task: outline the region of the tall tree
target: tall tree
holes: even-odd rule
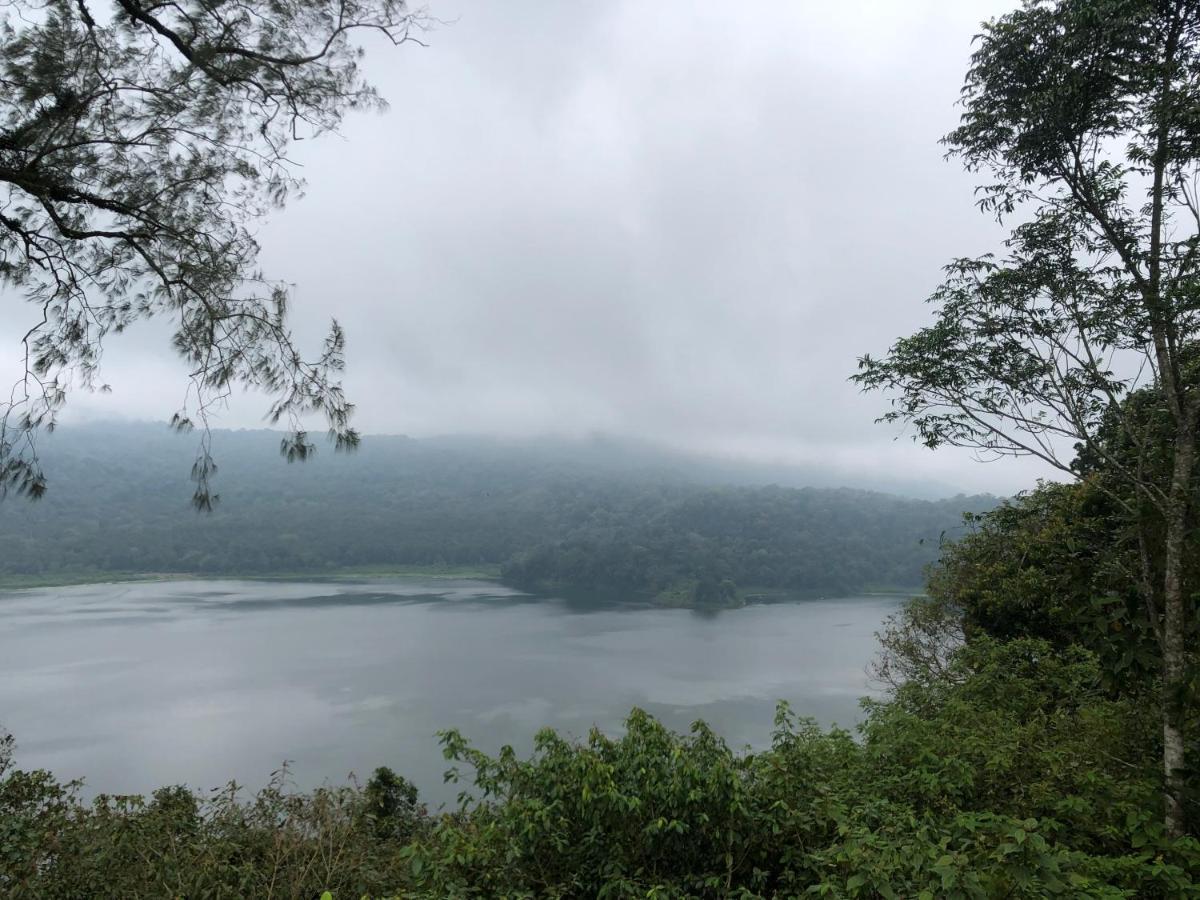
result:
[[[38,430],[52,426],[71,383],[103,388],[97,376],[105,337],[145,318],[166,318],[174,323],[173,345],[189,365],[191,380],[175,424],[187,428],[236,385],[262,388],[271,398],[268,418],[293,426],[283,449],[291,459],[312,451],[299,417],[321,412],[338,447],[352,446],[357,439],[340,383],[345,338],[335,320],[321,350],[309,359],[295,346],[287,324],[287,287],[264,276],[256,266],[258,247],[250,226],[301,186],[287,155],[290,143],[335,129],[350,108],[380,108],[383,102],[361,76],[356,35],[371,32],[396,45],[411,40],[423,17],[408,11],[404,0],[115,0],[102,8],[97,0],[4,0],[0,13],[0,276],[37,307],[24,341],[24,372],[0,409],[0,490],[39,496],[47,485],[35,451]],[[194,471],[197,505],[212,503],[207,480],[213,469],[206,436]]]
[[[894,344],[884,358],[862,357],[856,380],[865,389],[883,389],[895,396],[884,420],[909,422],[927,446],[966,446],[990,455],[1028,454],[1073,475],[1075,453],[1105,468],[1109,491],[1140,536],[1141,596],[1154,626],[1161,655],[1165,824],[1172,835],[1184,833],[1184,725],[1189,705],[1187,623],[1196,613],[1194,586],[1185,584],[1185,537],[1194,524],[1200,382],[1197,354],[1200,266],[1200,3],[1195,0],[1027,0],[1021,8],[984,26],[963,87],[961,125],[944,139],[950,154],[990,180],[979,188],[979,205],[1002,221],[1018,217],[1002,255],[954,261],[931,301],[937,308],[934,324]],[[1161,416],[1133,415],[1127,397],[1143,386],[1161,407]],[[1114,422],[1124,450],[1112,452]]]

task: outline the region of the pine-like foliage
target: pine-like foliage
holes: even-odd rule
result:
[[[368,31],[396,44],[408,41],[421,22],[401,0],[186,0],[176,3],[117,0],[103,8],[93,0],[13,0],[0,8],[0,275],[36,307],[24,340],[25,370],[10,396],[0,403],[0,489],[39,497],[47,485],[34,446],[38,429],[51,426],[72,382],[103,390],[98,374],[105,337],[151,316],[174,322],[173,345],[189,366],[191,380],[175,423],[187,429],[236,384],[261,389],[271,397],[268,419],[289,421],[297,432],[284,451],[304,456],[311,447],[296,424],[303,413],[322,412],[337,446],[352,446],[357,440],[340,382],[345,337],[335,321],[316,356],[303,356],[287,327],[287,289],[259,271],[252,224],[302,186],[286,156],[291,142],[334,130],[350,109],[381,107],[377,93],[362,78],[356,36]],[[198,507],[212,504],[207,482],[214,468],[204,441],[194,473]]]

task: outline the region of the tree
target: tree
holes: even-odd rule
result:
[[[241,2],[118,0],[101,10],[95,0],[7,0],[0,15],[0,275],[37,307],[37,320],[24,336],[24,373],[0,408],[0,496],[10,491],[37,497],[47,489],[35,446],[40,429],[51,428],[73,382],[104,390],[98,378],[104,338],[142,319],[169,318],[174,324],[173,344],[190,368],[190,384],[173,424],[185,429],[207,421],[207,410],[237,385],[259,388],[272,397],[267,419],[292,426],[282,449],[289,459],[305,457],[313,448],[299,422],[304,413],[323,413],[336,447],[347,448],[358,442],[340,382],[345,337],[335,321],[315,357],[301,355],[287,326],[287,286],[260,273],[252,224],[302,186],[286,154],[292,142],[336,129],[347,110],[384,105],[361,75],[355,35],[372,32],[397,45],[411,40],[424,19],[408,11],[404,0],[245,0]],[[197,506],[210,506],[209,476],[214,472],[206,428],[194,472]]]
[[[1095,653],[1102,666],[1105,687],[1116,695],[1142,696],[1155,685],[1160,659],[1153,628],[1138,592],[1138,543],[1124,516],[1116,514],[1113,501],[1091,478],[1071,484],[1045,483],[981,515],[970,515],[971,532],[945,548],[937,566],[931,571],[928,586],[931,607],[953,609],[968,640],[983,635],[1000,640],[1027,638],[1045,640],[1060,650],[1075,644]],[[1186,576],[1194,580],[1196,563],[1200,563],[1200,546],[1195,535],[1189,540],[1188,555],[1193,562]],[[1190,644],[1197,635],[1194,621],[1186,637]]]
[[[979,190],[979,206],[1002,221],[1020,215],[1001,255],[954,261],[931,300],[937,308],[934,324],[894,344],[883,359],[864,356],[855,379],[863,388],[894,391],[893,407],[882,419],[909,422],[925,445],[970,447],[989,455],[1031,454],[1074,477],[1074,454],[1103,464],[1110,495],[1137,534],[1140,545],[1139,593],[1156,633],[1161,660],[1165,820],[1173,835],[1185,831],[1183,802],[1188,663],[1184,637],[1196,612],[1185,579],[1185,536],[1194,525],[1200,378],[1196,360],[1200,283],[1200,115],[1200,4],[1192,0],[1028,0],[1021,8],[984,26],[963,87],[963,120],[944,142],[969,170],[991,178]],[[1130,415],[1129,395],[1145,387],[1161,406],[1161,416]],[[1132,453],[1113,453],[1113,423]],[[1152,424],[1157,417],[1170,425],[1165,432]]]

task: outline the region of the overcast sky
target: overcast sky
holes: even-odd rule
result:
[[[956,99],[979,22],[1013,6],[996,0],[785,0],[736,4],[627,0],[593,3],[432,0],[430,13],[451,23],[427,35],[429,47],[373,48],[366,69],[392,105],[389,113],[353,116],[341,134],[296,148],[309,183],[307,194],[263,226],[264,271],[294,283],[294,325],[314,349],[331,314],[348,333],[347,389],[357,403],[359,430],[420,435],[451,433],[633,435],[709,452],[931,476],[968,488],[1008,492],[1031,484],[1036,470],[1027,463],[980,464],[964,451],[915,448],[896,428],[872,424],[887,399],[861,395],[847,380],[862,352],[879,352],[929,319],[924,302],[949,258],[995,249],[1002,232],[972,206],[973,179],[943,157],[937,140],[957,122]],[[148,326],[109,343],[105,376],[115,393],[72,398],[75,417],[166,419],[182,400],[186,371],[171,355],[163,332]],[[258,426],[265,398],[236,400],[218,425]]]

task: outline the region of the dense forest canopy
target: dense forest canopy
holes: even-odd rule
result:
[[[990,498],[961,498],[937,502],[921,502],[850,490],[787,489],[770,487],[687,489],[662,495],[630,494],[624,508],[600,505],[580,525],[513,558],[503,569],[506,579],[529,588],[600,587],[658,595],[667,602],[727,605],[735,600],[737,589],[780,589],[791,592],[844,594],[866,588],[918,587],[924,567],[937,558],[941,536],[961,533],[961,512],[991,506]]]
[[[181,502],[187,441],[161,427],[146,425],[63,429],[44,443],[44,460],[55,469],[61,485],[37,503],[0,506],[1,576],[64,576],[113,573],[265,574],[411,565],[469,567],[505,565],[505,577],[521,587],[608,589],[647,596],[695,579],[731,580],[741,587],[836,593],[876,586],[916,586],[924,566],[936,558],[940,537],[960,529],[962,511],[989,508],[991,497],[918,500],[859,490],[730,485],[732,478],[753,479],[752,466],[735,472],[722,464],[608,442],[506,444],[481,440],[373,438],[357,453],[288,466],[273,453],[279,436],[271,432],[220,432],[225,500],[211,515],[196,516]]]

